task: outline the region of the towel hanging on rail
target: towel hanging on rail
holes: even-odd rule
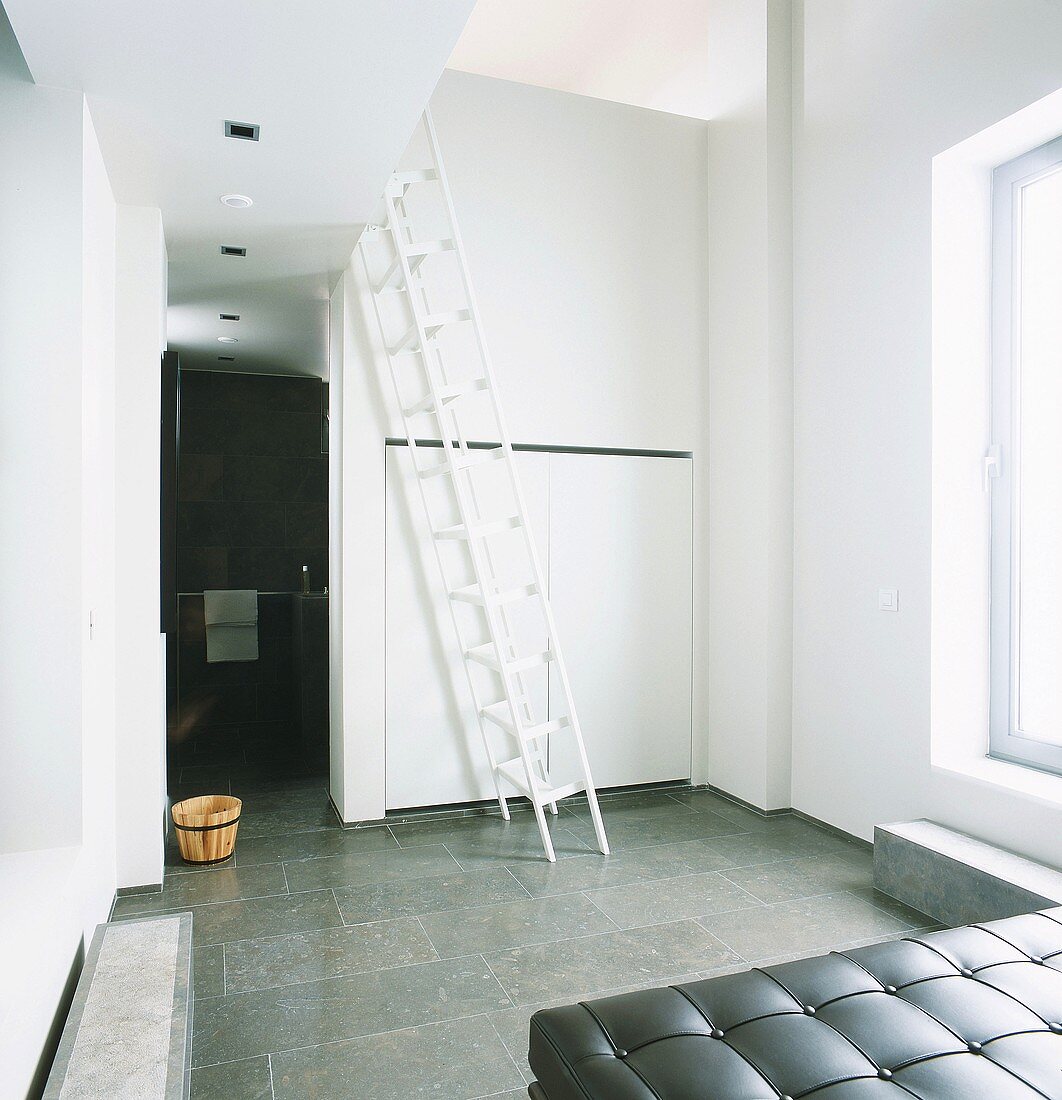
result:
[[[207,663],[257,660],[259,655],[258,642],[258,594],[256,590],[218,590],[203,592],[206,635]]]

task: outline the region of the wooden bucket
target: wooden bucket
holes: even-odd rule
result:
[[[173,805],[171,811],[176,830],[181,856],[185,862],[203,865],[220,863],[231,857],[234,850],[242,804],[238,797],[211,795],[187,799]]]

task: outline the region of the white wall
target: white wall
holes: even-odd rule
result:
[[[865,838],[876,822],[924,815],[1054,863],[1062,862],[1059,806],[932,766],[930,743],[931,409],[931,163],[933,156],[1062,86],[1062,7],[1035,0],[895,0],[869,5],[853,0],[820,0],[799,6],[797,52],[803,88],[796,135],[796,464],[793,805]],[[876,611],[878,587],[900,589],[899,614]]]
[[[121,677],[117,699],[118,788],[123,792],[117,810],[119,832],[118,885],[126,888],[162,882],[165,797],[164,637],[160,635],[160,358],[165,346],[166,252],[159,209],[120,205],[117,220],[117,320],[115,408],[118,463],[116,489],[117,560],[117,656]]]
[[[0,478],[0,564],[9,580],[0,593],[0,612],[6,625],[0,645],[4,689],[0,693],[0,974],[0,1095],[19,1098],[30,1088],[79,946],[97,922],[106,919],[115,890],[115,712],[114,347],[115,205],[90,116],[79,94],[35,87],[29,82],[12,36],[0,12]]]
[[[773,809],[790,806],[792,590],[792,348],[790,126],[791,11],[788,0],[715,0],[712,38],[713,80],[727,88],[715,96],[725,106],[710,124],[709,459],[708,644],[709,782],[759,807]]]
[[[707,278],[707,126],[702,122],[461,73],[445,72],[431,103],[513,442],[695,451],[699,558],[703,561],[706,543],[705,371]],[[376,332],[357,255],[338,289],[344,308],[333,307],[333,337],[340,331],[342,348],[330,366],[332,387],[340,370],[343,418],[343,569],[332,580],[342,586],[343,653],[333,671],[343,679],[346,760],[343,816],[350,821],[383,813],[383,439],[400,433],[384,362],[372,354]],[[695,770],[704,771],[704,697],[702,676],[695,699]]]

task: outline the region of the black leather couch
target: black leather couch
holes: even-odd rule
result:
[[[672,987],[652,989],[539,1012],[531,1020],[529,1061],[538,1081],[528,1089],[533,1100],[828,1100],[1062,1100],[1062,907]]]

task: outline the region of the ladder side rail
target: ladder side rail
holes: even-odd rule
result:
[[[504,819],[510,820],[510,813],[497,771],[497,761],[482,712],[483,708],[468,661],[463,659],[464,642],[459,620],[452,602],[447,596],[447,606],[458,643],[462,650],[462,664],[488,761],[499,807]],[[364,244],[359,244],[364,272],[373,302],[377,323],[388,360],[389,371],[404,428],[411,461],[416,472],[416,443],[412,422],[405,417],[402,408],[396,368],[387,345],[385,330],[377,296],[371,286],[371,278]],[[448,595],[450,587],[441,550],[431,530],[432,525],[431,512],[426,490],[421,477],[415,476],[420,496],[440,577]],[[425,370],[429,388],[433,387],[429,372]]]
[[[426,302],[419,303],[414,293],[412,276],[399,234],[404,226],[408,227],[409,219],[400,215],[393,196],[385,194],[389,225],[401,268],[403,281],[410,292],[407,296],[418,338],[422,364],[436,408],[440,407],[439,392],[430,367],[429,345],[425,328]],[[481,591],[487,592],[487,580],[494,580],[482,558],[480,540],[471,536],[471,518],[469,504],[461,487],[454,455],[455,450],[448,439],[442,439],[445,460],[449,467],[459,511],[469,537],[467,541],[474,572]],[[501,672],[506,702],[513,716],[514,727],[518,732],[521,727],[515,703],[519,690],[511,674],[503,664]],[[477,695],[472,689],[500,804],[504,805],[496,762],[481,715]],[[548,829],[542,816],[541,803],[533,796],[533,803],[547,857],[552,862],[556,860]],[[497,620],[499,608],[485,602],[484,608],[492,640],[499,651],[500,624]],[[521,758],[527,775],[529,790],[536,791],[527,744],[522,737],[518,737]],[[456,631],[462,650],[462,661],[470,682],[472,677],[460,631]],[[419,477],[418,482],[426,513],[431,516],[425,488]],[[408,439],[413,447],[413,425],[403,417]],[[432,537],[445,584],[446,577],[437,543]],[[448,600],[452,617],[456,623],[456,615],[452,602]],[[383,323],[376,304],[378,323]],[[397,381],[392,362],[392,379]],[[526,517],[526,510],[520,510],[521,518]]]
[[[472,285],[465,251],[442,158],[437,135],[430,111],[425,109],[424,122],[439,184],[450,223],[463,284],[485,373],[489,383],[488,387],[510,476],[521,514],[527,515],[526,506],[503,411],[500,406],[492,361],[487,347],[477,299]],[[561,646],[557,634],[555,622],[544,583],[544,574],[531,533],[524,524],[524,536],[535,580],[543,597],[541,601],[571,726],[587,786],[587,794],[599,847],[604,854],[609,852],[592,777]]]

